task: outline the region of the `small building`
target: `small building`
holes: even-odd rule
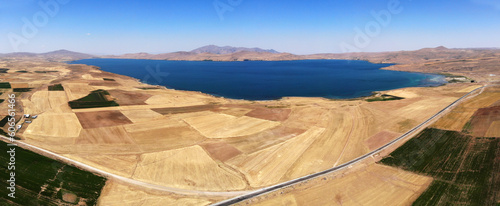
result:
[[[21,129],[22,127],[22,125],[19,125],[18,124],[17,129]]]
[[[32,123],[32,121],[28,120],[26,121],[24,122],[26,123]]]
[[[30,116],[30,114],[24,114],[25,119],[26,118],[29,118]]]
[[[33,114],[32,119],[36,119],[38,116],[39,115],[34,115]]]

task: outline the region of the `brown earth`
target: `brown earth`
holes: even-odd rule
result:
[[[223,162],[241,154],[242,152],[237,149],[229,144],[221,142],[216,142],[214,143],[206,143],[199,145],[201,146],[207,151],[212,158],[219,160]]]
[[[489,129],[493,122],[498,121],[500,121],[500,106],[493,106],[495,107],[482,108],[477,110],[474,114],[471,120],[471,127],[472,135],[478,137],[485,137]]]
[[[124,115],[119,111],[102,111],[98,112],[77,112],[75,113],[83,128],[86,129],[96,128],[103,127],[117,126],[127,124],[132,124],[133,122],[131,121]]]
[[[153,95],[136,92],[120,90],[108,90],[111,96],[115,98],[114,101],[115,101],[120,105],[124,106],[133,105],[146,105],[145,101]]]
[[[397,133],[386,131],[382,131],[370,137],[369,138],[366,142],[367,145],[370,150],[374,150],[384,145],[388,142],[396,138],[397,137],[401,136],[401,133]]]

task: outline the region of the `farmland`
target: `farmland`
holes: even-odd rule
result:
[[[498,172],[493,165],[499,165],[497,155],[500,142],[498,138],[478,138],[462,134],[458,132],[435,129],[427,129],[415,138],[411,140],[380,161],[383,164],[393,166],[421,174],[433,177],[434,181],[430,187],[416,200],[415,205],[441,205],[445,204],[460,205],[493,205],[496,201],[496,194],[500,191],[498,179]]]
[[[69,106],[73,109],[84,108],[107,107],[115,106],[119,106],[118,103],[117,103],[109,98],[110,95],[108,91],[102,90],[96,90],[94,91],[93,91],[88,95],[79,99],[75,100],[69,102]]]
[[[470,90],[478,86],[471,84],[452,84],[440,87],[426,88],[408,88],[379,92],[384,97],[396,96],[402,98],[393,101],[335,100],[320,98],[289,97],[270,101],[251,101],[220,98],[196,92],[180,91],[147,85],[131,78],[102,71],[90,66],[80,65],[70,65],[54,62],[30,63],[13,61],[8,65],[13,71],[5,74],[5,81],[16,87],[33,88],[17,98],[22,113],[37,114],[38,118],[24,125],[18,134],[23,142],[42,148],[105,171],[132,179],[165,187],[204,192],[237,192],[254,190],[303,176],[339,165],[364,154],[394,139],[434,114]],[[335,176],[334,180],[349,184],[361,184],[342,193],[343,188],[331,181],[324,181],[337,186],[319,185],[316,191],[327,196],[331,190],[341,194],[336,199],[308,197],[314,193],[303,192],[287,199],[304,203],[309,200],[319,204],[340,199],[342,203],[364,202],[368,204],[385,204],[390,200],[404,205],[414,200],[432,183],[431,177],[381,165],[368,165],[360,170],[350,172],[359,178]],[[122,199],[132,204],[148,203],[161,205],[160,201],[175,204],[208,204],[228,197],[204,197],[195,193],[191,196],[159,194],[139,188],[115,182],[106,185],[102,197],[103,204],[118,205]],[[351,194],[358,190],[367,197],[362,198]],[[376,199],[372,193],[382,190],[386,191]],[[494,93],[484,99],[494,103]],[[14,73],[18,69],[28,70],[28,73]],[[487,133],[495,133],[496,129],[489,127]],[[6,111],[4,104],[0,104],[0,112]],[[59,72],[34,73],[34,71],[55,71]],[[392,193],[399,195],[393,200]]]
[[[72,204],[79,204],[95,205],[106,179],[93,174],[65,164],[56,161],[29,151],[16,147],[15,160],[16,167],[15,169],[16,189],[15,198],[10,198],[6,195],[10,192],[7,190],[8,184],[5,180],[0,183],[0,191],[3,195],[0,197],[0,201],[12,205],[58,205],[71,203]],[[10,178],[6,163],[10,161],[7,153],[0,156],[0,161],[2,162],[1,171],[2,179],[6,180]],[[0,142],[0,149],[6,152],[9,148],[5,142]],[[70,198],[63,200],[63,196],[73,196]],[[75,202],[68,202],[72,199]]]

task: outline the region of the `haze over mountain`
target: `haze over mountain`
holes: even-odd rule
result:
[[[203,53],[222,54],[230,54],[239,52],[243,51],[252,52],[261,52],[278,53],[280,53],[272,49],[266,50],[259,48],[234,47],[228,46],[221,47],[214,45],[208,45],[193,50],[190,52],[198,54]]]
[[[42,58],[50,60],[65,61],[81,59],[94,58],[97,56],[93,55],[76,52],[70,51],[62,49],[60,50],[59,50],[43,53],[18,52],[13,53],[1,54],[0,53],[0,57],[14,58],[19,57],[35,57]]]

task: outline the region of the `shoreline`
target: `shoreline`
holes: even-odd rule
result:
[[[110,74],[118,75],[132,79],[138,83],[160,89],[187,92],[193,92],[204,95],[214,98],[225,100],[231,100],[253,102],[266,102],[281,101],[293,98],[317,98],[326,100],[331,101],[353,101],[364,100],[390,91],[407,88],[441,87],[451,83],[447,81],[437,85],[408,86],[398,87],[393,89],[372,91],[370,95],[362,95],[357,97],[347,98],[341,98],[331,97],[333,98],[318,96],[284,96],[277,99],[260,100],[240,99],[233,98],[217,95],[206,93],[201,91],[189,90],[185,90],[166,87],[167,86],[156,84],[143,83],[140,79],[133,77],[116,73],[105,71],[100,67],[98,66],[87,64],[75,64],[71,62],[82,60],[103,59],[126,60],[143,60],[166,61],[173,61],[196,62],[203,62],[205,61],[189,60],[160,60],[152,59],[120,58],[93,58],[89,59],[83,59],[61,62],[68,65],[82,65],[89,66],[102,72],[112,73]],[[379,68],[378,70],[385,70],[399,72],[412,73],[416,74],[429,75],[440,76],[444,79],[446,76],[442,74],[436,73],[415,72],[411,71],[403,71],[387,69],[388,68],[397,65],[401,65],[396,63],[376,63],[366,60],[333,59],[300,59],[296,60],[263,60],[261,61],[274,62],[294,61],[315,60],[330,60],[353,61],[362,61],[367,62],[373,64],[391,64],[391,65]],[[245,62],[243,61],[213,61],[216,62]]]

